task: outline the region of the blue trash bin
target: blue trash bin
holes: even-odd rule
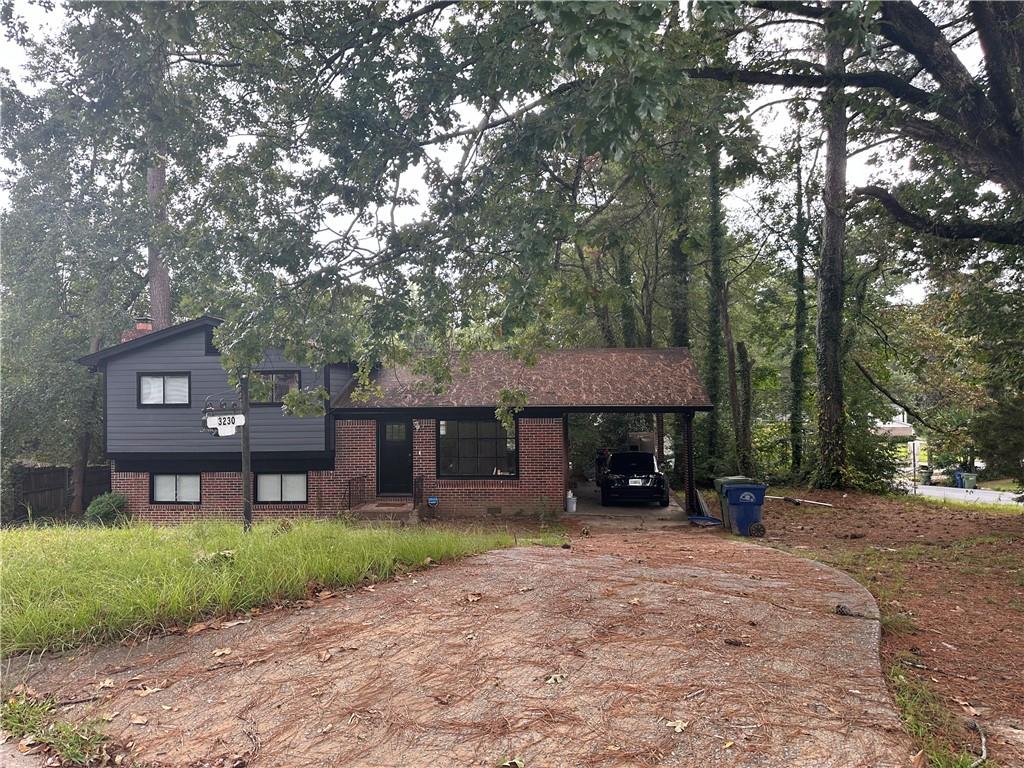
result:
[[[954,471],[954,484],[956,488],[963,488],[963,473],[960,471]]]
[[[765,484],[751,483],[753,484],[737,484],[727,486],[723,489],[727,497],[730,517],[734,531],[743,536],[763,536],[765,532],[762,522],[762,507],[767,488]]]

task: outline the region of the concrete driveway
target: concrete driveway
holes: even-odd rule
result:
[[[868,592],[838,571],[770,549],[683,528],[645,533],[618,533],[579,539],[570,550],[535,547],[494,552],[311,603],[307,608],[269,611],[247,623],[157,639],[132,647],[107,647],[56,657],[15,659],[5,678],[68,701],[92,699],[66,708],[69,718],[106,718],[105,729],[148,766],[493,766],[519,756],[526,766],[804,766],[818,768],[908,766],[911,753],[879,670],[877,607]]]

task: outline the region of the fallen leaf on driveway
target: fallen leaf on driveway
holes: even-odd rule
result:
[[[251,623],[252,619],[239,619],[222,623],[220,626],[222,628],[229,628],[234,626],[247,624]]]
[[[689,726],[689,721],[677,720],[666,722],[666,726],[674,729],[675,733],[681,733]]]
[[[507,760],[499,765],[499,768],[525,768],[525,763],[522,758],[516,757]]]
[[[213,649],[212,655],[218,657],[224,656],[228,655],[232,653],[232,649],[229,647],[224,647],[220,648]]]
[[[481,593],[470,593],[465,596],[465,600],[468,602],[477,602],[481,599],[482,595]]]
[[[724,749],[729,749],[734,745],[734,741],[728,741],[723,745]]]
[[[559,684],[565,681],[568,675],[561,673],[556,673],[548,676],[544,681],[548,684]]]
[[[911,768],[927,768],[927,759],[922,749],[911,758]]]
[[[627,602],[631,605],[638,605],[641,603],[640,602],[639,598],[632,598]]]
[[[954,701],[960,705],[964,710],[965,712],[973,717],[977,717],[980,714],[968,701],[957,698],[954,698]]]
[[[110,678],[106,678],[97,685],[97,689],[108,689],[114,687],[114,681]]]
[[[187,628],[186,635],[194,635],[210,628],[211,624],[210,622],[199,622]]]
[[[36,741],[33,736],[26,736],[18,743],[17,748],[21,754],[34,754],[45,749],[46,745]]]
[[[325,600],[330,598],[334,596],[335,592],[328,590],[322,590],[315,594],[316,599],[321,600]]]
[[[724,641],[726,645],[738,647],[744,647],[749,646],[749,643],[739,639],[730,638],[726,638]]]
[[[114,712],[111,712],[101,715],[101,719],[107,722],[111,722],[120,714],[119,710]]]
[[[148,717],[141,715],[137,714],[133,714],[130,719],[130,723],[136,725],[144,725],[148,724]]]
[[[321,662],[325,662],[331,659],[333,655],[334,649],[322,649],[318,655],[318,660]]]
[[[145,697],[152,694],[160,691],[165,689],[159,687],[153,687],[143,686],[141,689],[136,691],[136,695],[140,697]]]

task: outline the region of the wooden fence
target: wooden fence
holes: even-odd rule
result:
[[[5,525],[28,520],[30,513],[33,518],[66,516],[72,497],[71,480],[73,471],[66,467],[33,467],[15,465],[11,468],[10,483],[3,496],[0,517]],[[95,497],[110,490],[110,466],[89,466],[86,473],[83,509]]]

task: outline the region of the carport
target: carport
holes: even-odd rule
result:
[[[569,415],[577,413],[596,414],[648,414],[653,416],[656,450],[660,464],[664,460],[665,414],[677,415],[681,422],[681,453],[674,460],[683,462],[682,470],[685,486],[685,511],[687,515],[704,515],[699,505],[694,484],[694,452],[693,419],[697,412],[710,411],[712,407],[688,348],[606,348],[550,351],[541,353],[535,365],[522,368],[518,384],[528,396],[522,415],[557,415],[562,419],[566,482],[566,490],[570,489],[569,466]]]

